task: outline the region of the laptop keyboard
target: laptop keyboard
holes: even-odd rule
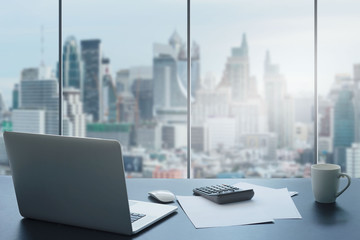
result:
[[[144,217],[145,216],[147,215],[144,214],[134,213],[130,213],[131,219],[131,223],[132,223]]]

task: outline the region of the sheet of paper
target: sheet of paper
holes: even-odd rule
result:
[[[254,189],[255,194],[252,200],[262,207],[265,212],[275,219],[300,219],[302,218],[290,196],[289,192],[286,188],[280,189],[274,189],[256,185],[242,182],[233,185],[242,189]]]
[[[220,205],[199,196],[176,196],[178,201],[185,212],[189,218],[196,228],[218,227],[223,226],[243,225],[261,223],[272,222],[274,221],[272,217],[263,211],[262,207],[256,202],[252,201],[248,201],[226,204]]]

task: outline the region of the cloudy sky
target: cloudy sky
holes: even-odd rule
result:
[[[296,95],[313,91],[314,71],[314,41],[313,0],[264,0],[260,1],[244,0],[193,0],[191,4],[191,36],[201,47],[201,68],[202,78],[208,74],[214,75],[218,81],[221,78],[224,66],[232,48],[241,45],[242,34],[246,33],[249,47],[251,75],[255,76],[260,87],[262,83],[264,57],[266,50],[270,51],[273,62],[280,65],[280,70],[287,80],[289,93]],[[133,66],[145,65],[150,66],[152,62],[152,51],[153,43],[166,43],[172,33],[176,30],[185,42],[186,38],[186,0],[137,0],[127,1],[105,0],[63,0],[63,41],[67,36],[74,35],[78,40],[96,38],[101,39],[104,54],[111,59],[112,72]],[[34,0],[30,1],[14,0],[9,1],[0,8],[0,91],[9,107],[11,100],[11,92],[14,83],[18,82],[21,70],[27,67],[37,67],[43,58],[45,64],[55,67],[58,56],[58,0]],[[360,21],[360,1],[352,0],[318,0],[318,27],[318,84],[320,94],[326,94],[336,73],[346,73],[352,75],[353,63],[360,63],[360,36],[358,25]],[[44,56],[41,55],[41,26],[44,26]]]

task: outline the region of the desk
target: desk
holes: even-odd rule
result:
[[[33,220],[23,219],[19,214],[11,177],[7,176],[0,176],[0,240],[7,240],[17,239],[22,240],[29,239],[33,240],[44,239],[48,240],[57,239],[75,240],[85,239],[89,240],[96,239],[147,239],[151,240],[172,239],[222,239],[267,240],[271,239],[282,240],[309,240],[313,239],[320,240],[331,240],[360,239],[360,179],[353,179],[352,184],[348,190],[338,199],[336,204],[322,205],[314,202],[311,187],[310,179],[179,179],[128,179],[127,183],[129,198],[134,200],[151,201],[147,195],[148,191],[156,189],[167,189],[178,195],[191,195],[193,188],[201,186],[222,183],[232,184],[242,181],[275,188],[287,187],[291,191],[298,191],[299,195],[293,199],[303,219],[299,220],[276,220],[274,224],[264,224],[201,229],[196,230],[179,205],[178,212],[165,219],[136,235],[130,237],[104,232]]]

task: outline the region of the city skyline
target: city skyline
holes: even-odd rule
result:
[[[223,69],[223,63],[228,55],[228,50],[240,42],[242,32],[246,32],[253,46],[250,48],[252,72],[259,78],[263,77],[262,66],[266,50],[270,49],[276,62],[282,66],[282,71],[289,82],[289,92],[293,94],[295,90],[304,86],[312,92],[313,86],[313,8],[312,1],[307,2],[303,1],[289,3],[279,0],[264,3],[260,6],[252,1],[222,1],[222,8],[230,13],[225,17],[210,18],[217,12],[219,1],[192,1],[192,36],[202,47],[203,52],[202,71],[203,78],[211,70],[219,82]],[[63,37],[74,34],[80,39],[100,38],[106,45],[105,52],[112,60],[114,70],[137,65],[151,65],[151,46],[153,42],[159,42],[175,29],[184,37],[186,32],[186,3],[181,1],[153,1],[152,5],[127,2],[119,4],[112,1],[101,2],[101,7],[95,1],[87,5],[87,12],[83,12],[80,19],[77,12],[85,4],[84,0],[73,3],[63,1]],[[14,48],[5,47],[2,51],[7,58],[0,59],[0,64],[5,67],[0,70],[0,88],[8,106],[10,93],[14,82],[18,80],[19,73],[23,67],[37,67],[42,58],[40,52],[41,26],[44,26],[44,59],[46,64],[52,66],[57,60],[57,51],[50,51],[57,48],[57,5],[49,1],[38,0],[23,4],[23,8],[19,9],[15,3],[9,3],[0,10],[2,22],[11,23],[2,26],[2,34],[7,37],[0,39],[1,46],[6,46],[11,42]],[[328,1],[326,6],[319,3],[318,64],[318,89],[321,96],[328,91],[337,73],[352,73],[352,64],[359,63],[360,59],[356,54],[357,44],[360,40],[360,36],[353,30],[360,18],[355,10],[360,3],[348,0],[346,5]],[[31,14],[30,21],[26,21],[30,8],[48,9],[39,16]],[[133,8],[142,16],[151,16],[151,21],[144,22],[141,18],[132,18]],[[94,21],[93,14],[97,11],[104,16]],[[125,10],[120,15],[117,10],[116,5]],[[295,80],[302,83],[297,85],[291,84]],[[271,7],[274,11],[260,11]],[[285,11],[275,6],[282,6],[289,11]],[[130,18],[133,24],[124,24]],[[305,85],[303,74],[307,74],[306,81]],[[302,52],[306,52],[307,57],[303,58]],[[167,11],[160,11],[159,5]],[[103,10],[103,6],[110,6]],[[154,41],[145,40],[150,38]],[[121,34],[117,33],[121,29]]]

